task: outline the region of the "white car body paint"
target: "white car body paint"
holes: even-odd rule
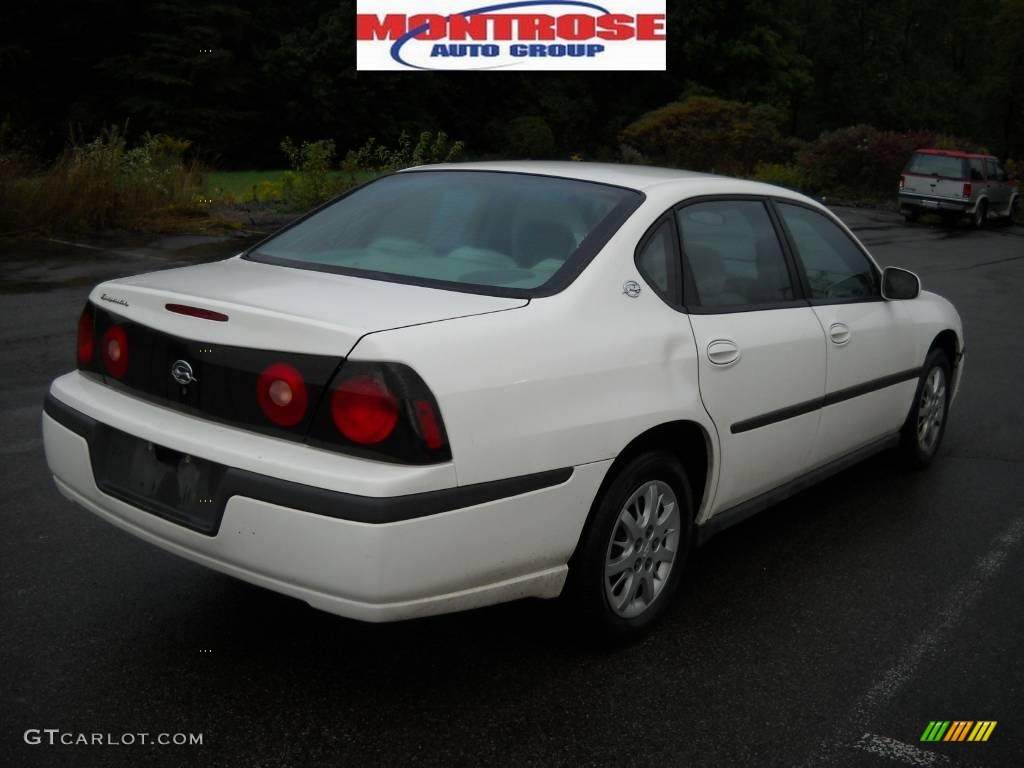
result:
[[[262,264],[238,258],[103,283],[90,294],[95,305],[167,333],[211,343],[407,364],[420,375],[437,400],[452,452],[452,461],[417,467],[367,460],[194,417],[116,390],[76,371],[52,384],[51,397],[91,419],[180,452],[269,477],[331,491],[386,500],[572,467],[570,479],[542,489],[400,522],[371,524],[323,516],[237,495],[228,500],[220,528],[214,537],[197,533],[105,494],[92,477],[88,442],[46,413],[42,419],[47,461],[62,494],[111,522],[175,554],[298,598],[327,611],[374,622],[464,609],[525,596],[558,596],[590,509],[612,463],[633,440],[659,425],[685,420],[705,434],[708,471],[696,518],[698,524],[856,448],[898,432],[911,406],[916,379],[734,435],[731,425],[871,379],[920,366],[939,332],[954,331],[961,354],[964,336],[958,315],[947,301],[925,291],[917,299],[714,314],[687,314],[667,305],[649,286],[633,261],[637,244],[661,214],[689,198],[710,195],[752,195],[794,200],[833,215],[798,193],[754,182],[644,167],[567,163],[490,163],[433,167],[551,175],[618,185],[642,191],[646,198],[577,278],[556,295],[529,299],[496,297]],[[706,353],[709,344],[725,337],[740,345],[740,358],[729,366],[712,365]],[[165,303],[195,304],[230,316],[222,323],[168,313]],[[852,339],[838,348],[826,337],[833,322],[846,323]],[[623,290],[629,280],[642,286],[635,298]]]

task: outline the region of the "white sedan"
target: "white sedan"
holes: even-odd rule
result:
[[[929,465],[938,449],[963,367],[964,333],[956,310],[901,268],[881,269],[847,228],[825,208],[794,192],[758,183],[667,169],[574,163],[486,163],[417,168],[380,178],[319,209],[232,259],[102,283],[93,290],[78,325],[77,369],[53,381],[42,418],[47,460],[61,494],[106,520],[172,553],[347,617],[386,622],[522,598],[567,596],[582,615],[615,636],[647,628],[671,599],[689,552],[712,534],[877,451],[896,448],[913,467]]]

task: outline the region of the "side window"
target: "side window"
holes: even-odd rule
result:
[[[997,170],[997,161],[992,158],[986,158],[984,162],[986,167],[986,175],[989,180],[996,180],[998,175]]]
[[[678,260],[675,251],[675,245],[670,220],[666,219],[657,228],[644,245],[636,259],[637,267],[647,282],[669,303],[679,303]]]
[[[794,289],[782,250],[764,203],[750,200],[724,200],[692,204],[677,210],[677,220],[684,254],[693,277],[693,285],[688,287],[687,302],[706,307],[731,307],[775,304],[794,300]]]
[[[973,180],[984,180],[985,177],[983,173],[983,165],[981,159],[975,158],[969,159],[970,167],[970,178]]]
[[[821,213],[804,207],[778,202],[777,207],[794,244],[807,276],[813,299],[840,300],[859,299],[880,296],[879,280],[876,270],[867,258],[842,229]]]

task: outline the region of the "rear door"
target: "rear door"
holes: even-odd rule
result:
[[[699,383],[702,400],[717,429],[721,446],[719,484],[712,512],[731,507],[779,485],[803,472],[810,465],[825,383],[825,338],[814,312],[801,297],[796,271],[784,253],[766,201],[756,198],[715,198],[687,203],[677,209],[676,217],[684,259],[684,298],[699,354]]]
[[[798,203],[778,200],[773,202],[797,257],[807,296],[826,336],[827,346],[827,371],[825,397],[816,442],[815,463],[821,464],[898,431],[907,416],[922,362],[915,359],[914,333],[907,302],[887,302],[881,296],[879,270],[862,249],[832,217],[819,210]]]

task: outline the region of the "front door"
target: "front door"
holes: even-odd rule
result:
[[[822,212],[800,204],[778,201],[774,202],[795,251],[813,309],[825,333],[827,350],[827,382],[816,447],[816,463],[823,463],[898,431],[906,419],[916,387],[921,362],[915,359],[914,333],[905,302],[889,302],[881,298],[879,270],[845,230]]]

